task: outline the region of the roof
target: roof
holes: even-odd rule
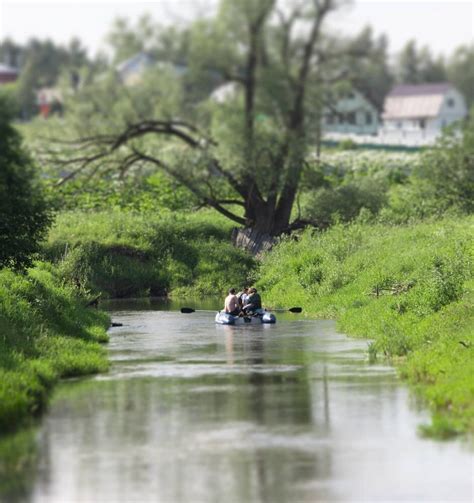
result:
[[[444,94],[453,87],[450,83],[446,82],[436,83],[412,84],[404,84],[395,86],[389,94],[388,96],[418,96],[423,95]]]
[[[1,74],[5,74],[18,75],[19,72],[18,69],[12,67],[4,64],[0,64],[0,72]]]
[[[384,106],[383,119],[412,119],[432,117],[438,116],[446,93],[454,87],[451,84],[444,82],[443,83],[406,85],[406,84],[394,87],[385,100]]]
[[[144,68],[150,66],[153,62],[153,60],[149,54],[143,52],[139,52],[130,58],[116,65],[116,70],[121,74],[129,72],[141,71]]]

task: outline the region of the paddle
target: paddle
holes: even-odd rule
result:
[[[183,307],[179,310],[184,314],[190,314],[196,312],[209,312],[216,313],[217,310],[197,310],[187,307]]]
[[[291,307],[293,308],[285,309],[269,309],[269,311],[284,312],[299,313],[303,312],[301,307]],[[197,310],[187,307],[183,307],[179,310],[184,314],[190,314],[196,312],[215,312],[217,311],[205,310]]]
[[[287,308],[277,309],[267,309],[268,311],[281,312],[302,313],[302,308],[300,307],[291,307],[293,308],[285,309]]]

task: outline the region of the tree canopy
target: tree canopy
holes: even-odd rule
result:
[[[321,111],[331,85],[350,75],[349,58],[352,54],[349,45],[326,34],[324,28],[327,18],[341,3],[335,0],[289,1],[263,0],[222,0],[215,18],[197,20],[182,34],[188,39],[185,71],[181,72],[173,61],[161,62],[142,76],[139,86],[121,86],[113,73],[84,88],[69,105],[68,123],[71,128],[69,137],[62,140],[61,156],[51,153],[57,164],[68,170],[70,178],[81,172],[91,176],[154,167],[165,171],[191,190],[201,201],[239,224],[264,234],[277,235],[290,228],[293,205],[307,157],[309,145],[314,144],[314,127],[319,128]],[[209,94],[216,82],[222,84],[216,92]]]
[[[23,148],[20,135],[10,124],[13,111],[4,96],[0,95],[0,267],[12,267],[18,269],[28,266],[31,262],[32,255],[39,250],[38,244],[43,238],[51,220],[51,214],[36,177],[32,160]]]

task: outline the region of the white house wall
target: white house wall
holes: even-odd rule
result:
[[[467,108],[464,97],[455,89],[451,89],[446,94],[438,116],[433,120],[433,127],[440,129],[460,120],[467,116]],[[452,100],[453,106],[450,106],[450,100]]]

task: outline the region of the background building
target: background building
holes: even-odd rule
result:
[[[4,64],[0,64],[0,85],[3,84],[14,82],[18,79],[19,73],[17,69],[10,66]]]
[[[399,85],[393,88],[384,101],[383,124],[380,134],[385,137],[432,139],[438,137],[444,128],[465,118],[467,114],[467,108],[463,95],[449,83]]]
[[[330,108],[326,108],[324,112],[322,128],[325,133],[333,133],[365,135],[373,135],[377,134],[379,127],[379,120],[377,108],[357,90],[354,89],[349,92],[344,94],[336,104]]]

